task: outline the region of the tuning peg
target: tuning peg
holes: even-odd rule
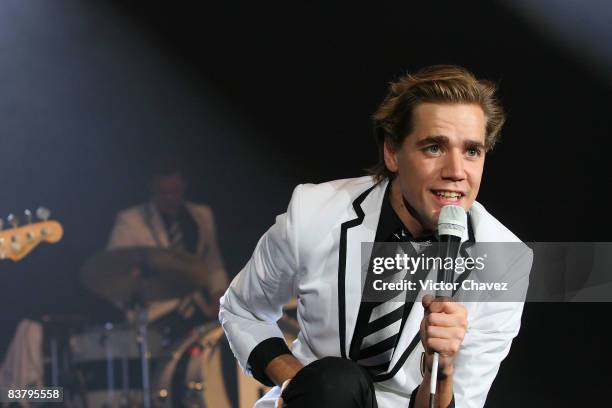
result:
[[[7,218],[7,220],[11,225],[13,228],[17,228],[19,224],[19,219],[13,214],[9,214]]]
[[[11,243],[11,248],[15,254],[20,251],[21,251],[22,247],[22,246],[17,240],[13,240]]]
[[[44,221],[46,221],[50,218],[50,214],[51,214],[50,210],[44,207],[40,207],[36,210],[36,214],[38,218]]]
[[[28,209],[27,208],[24,212],[25,218],[27,223],[30,224],[32,223],[32,212]]]

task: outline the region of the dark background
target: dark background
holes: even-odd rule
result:
[[[405,72],[433,63],[456,63],[500,84],[500,96],[509,116],[500,143],[488,157],[479,201],[524,241],[609,241],[600,216],[609,208],[606,198],[610,185],[609,152],[612,57],[594,45],[611,42],[605,31],[579,31],[612,13],[599,2],[581,2],[591,19],[556,31],[544,21],[509,2],[446,2],[307,3],[195,2],[8,1],[0,3],[0,183],[2,190],[0,216],[45,204],[65,227],[65,238],[56,245],[43,245],[17,265],[5,260],[0,267],[0,335],[5,348],[18,318],[49,313],[87,312],[104,319],[110,307],[86,294],[78,285],[77,274],[82,263],[105,245],[116,211],[147,199],[146,172],[153,156],[164,149],[179,151],[192,162],[191,200],[207,202],[214,210],[225,263],[233,276],[248,259],[257,239],[283,210],[295,184],[358,176],[377,159],[369,118],[385,94],[387,83]],[[611,304],[527,304],[520,333],[489,394],[488,405],[499,407],[534,406],[579,406],[606,400],[604,393],[610,383],[609,336],[604,335]]]

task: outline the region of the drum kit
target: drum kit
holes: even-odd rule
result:
[[[124,322],[99,325],[84,325],[78,330],[71,329],[71,334],[66,337],[66,362],[63,369],[71,379],[65,386],[65,406],[97,408],[142,407],[168,408],[177,407],[220,408],[250,408],[268,389],[241,372],[232,354],[222,329],[216,320],[205,320],[174,338],[168,338],[164,325],[149,319],[148,309],[151,303],[186,297],[196,290],[205,288],[205,265],[201,259],[185,253],[168,249],[149,247],[136,247],[101,252],[88,260],[81,269],[81,280],[85,287],[123,310],[128,317]],[[288,342],[296,338],[299,330],[297,322],[289,310],[279,323]],[[51,369],[56,386],[58,381],[57,340],[52,351]]]

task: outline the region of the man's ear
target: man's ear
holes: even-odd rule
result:
[[[384,146],[384,158],[385,164],[388,170],[394,173],[398,172],[398,166],[397,155],[393,146],[389,139],[385,137]]]

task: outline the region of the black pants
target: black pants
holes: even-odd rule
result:
[[[338,357],[326,357],[312,363],[301,369],[289,384],[283,393],[284,408],[377,408],[374,386],[370,376],[365,369],[350,360]]]

